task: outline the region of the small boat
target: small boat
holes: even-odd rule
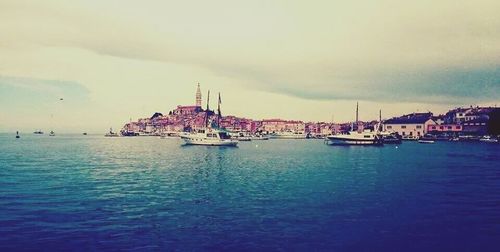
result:
[[[397,133],[383,132],[379,132],[380,137],[383,139],[384,144],[401,144],[402,142],[401,138]]]
[[[121,134],[123,136],[139,136],[139,133],[132,131],[122,131]]]
[[[85,133],[84,131],[83,135],[87,135],[86,131]]]
[[[360,132],[356,131],[351,131],[344,134],[339,134],[328,136],[327,139],[328,139],[327,144],[332,145],[353,145],[374,146],[378,146],[383,145],[383,139],[377,134],[375,132],[367,131]]]
[[[229,134],[225,131],[217,129],[207,128],[202,128],[194,132],[182,134],[180,137],[184,140],[186,145],[195,145],[218,146],[229,146],[233,147],[238,144],[238,140],[232,139]]]
[[[281,131],[273,134],[272,137],[272,138],[281,139],[306,139],[306,135],[305,132],[303,132],[287,130],[288,131]]]
[[[487,143],[497,143],[499,142],[498,139],[494,138],[490,136],[486,135],[479,139],[479,141]]]
[[[169,138],[179,138],[180,136],[181,135],[177,132],[173,132],[173,131],[171,132],[165,132],[160,134],[160,138],[164,139]]]
[[[415,141],[419,139],[417,136],[409,135],[404,135],[406,136],[402,136],[402,140],[404,140]]]
[[[239,141],[251,141],[252,139],[249,135],[243,132],[238,132],[235,138],[236,139]]]
[[[40,130],[37,130],[32,133],[34,134],[44,134],[44,132]]]
[[[113,131],[111,127],[109,132],[105,134],[105,137],[118,137],[120,136],[116,133],[114,132]]]
[[[49,136],[55,136],[55,132],[54,131],[50,131]]]
[[[258,134],[256,135],[250,136],[251,140],[269,140],[269,137],[265,135],[262,135]]]
[[[471,135],[461,135],[457,138],[459,138],[459,141],[467,141],[465,142],[479,141],[481,138],[479,136]]]
[[[433,140],[427,140],[421,139],[417,141],[419,142],[417,143],[428,144],[432,144],[436,142]]]
[[[19,139],[20,137],[19,133],[17,130],[16,133],[16,137],[14,138]]]

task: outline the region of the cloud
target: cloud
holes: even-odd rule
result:
[[[0,76],[0,105],[15,110],[21,108],[50,107],[63,102],[65,106],[74,107],[83,105],[89,100],[89,90],[81,84],[72,81],[58,80],[49,80],[32,78],[5,76]],[[64,98],[61,102],[60,98]]]
[[[445,104],[457,104],[470,102],[474,103],[479,100],[488,102],[497,101],[500,96],[500,68],[484,68],[480,69],[439,69],[432,71],[402,72],[404,71],[381,73],[366,76],[360,75],[349,77],[350,76],[333,77],[314,84],[309,87],[301,87],[299,82],[288,85],[287,79],[268,79],[269,84],[264,87],[270,92],[281,93],[305,99],[320,100],[333,100],[337,99],[350,100],[366,100],[384,102],[415,102]]]
[[[314,4],[289,1],[253,1],[245,4],[232,1],[213,1],[209,3],[154,1],[143,2],[123,1],[73,1],[65,3],[58,1],[27,3],[16,1],[4,1],[0,9],[0,32],[10,35],[0,42],[0,46],[16,48],[25,46],[74,47],[115,57],[189,65],[203,68],[223,77],[228,77],[243,89],[259,90],[313,100],[351,99],[356,100],[437,103],[453,103],[457,101],[498,100],[500,80],[500,16],[496,13],[500,6],[498,1],[424,1],[411,2],[387,1],[319,1]]]

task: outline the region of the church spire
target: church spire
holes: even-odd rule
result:
[[[196,96],[196,106],[201,107],[202,103],[202,97],[200,88],[200,84],[198,83],[197,87]]]

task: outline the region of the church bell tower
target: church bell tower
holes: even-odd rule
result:
[[[200,88],[200,84],[198,83],[197,87],[196,96],[196,105],[197,107],[201,107],[202,103],[202,97]]]

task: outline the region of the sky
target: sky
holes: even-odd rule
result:
[[[127,121],[151,116],[155,112],[167,113],[178,105],[192,105],[195,101],[196,84],[200,83],[205,103],[208,88],[214,94],[221,91],[223,113],[254,119],[274,118],[344,122],[354,120],[356,101],[360,104],[360,120],[377,119],[379,108],[385,118],[413,112],[431,111],[438,114],[454,107],[475,105],[494,106],[500,102],[500,1],[479,0],[405,1],[271,1],[152,1],[100,1],[94,0],[52,1],[0,0],[0,132],[44,130],[54,129],[58,132],[105,132],[111,127],[118,129]],[[214,95],[211,100],[214,108],[216,100]]]

